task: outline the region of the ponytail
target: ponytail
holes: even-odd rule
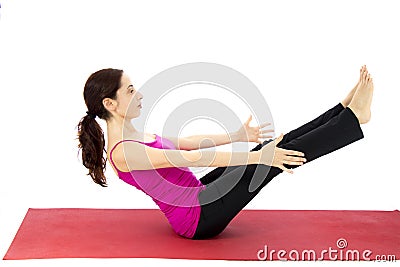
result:
[[[103,187],[107,187],[106,180],[104,173],[106,166],[106,158],[103,157],[103,151],[106,152],[104,148],[105,146],[104,134],[100,126],[95,119],[89,114],[82,118],[78,125],[78,138],[80,143],[77,148],[82,149],[82,161],[84,166],[89,169],[89,173],[86,175],[90,175],[93,181]]]

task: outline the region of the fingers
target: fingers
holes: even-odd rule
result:
[[[306,155],[303,152],[291,150],[285,150],[287,149],[278,148],[287,155],[290,155],[303,157]]]
[[[306,162],[306,158],[301,157],[285,156],[285,158],[284,159],[289,161],[296,162]]]
[[[283,157],[281,162],[285,164],[292,165],[303,165],[306,160],[305,158],[299,157],[285,156]]]
[[[282,160],[282,163],[289,165],[303,165],[303,162],[301,161],[294,161]]]
[[[262,128],[271,124],[271,123],[266,122],[259,125],[261,126],[258,127]]]
[[[252,118],[252,117],[251,113],[250,115],[246,122],[245,123],[245,124],[249,124]]]
[[[261,138],[271,138],[274,136],[268,135],[261,135],[260,139]]]
[[[293,170],[288,169],[282,165],[282,166],[279,167],[284,171],[289,172],[287,173],[293,174]]]
[[[274,130],[273,129],[269,129],[267,130],[263,130],[261,131],[260,129],[260,133],[274,132]]]
[[[282,132],[280,136],[279,136],[274,140],[276,145],[278,145],[283,138],[283,134]]]

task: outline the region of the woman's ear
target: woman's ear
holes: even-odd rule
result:
[[[109,112],[114,111],[115,111],[115,110],[117,106],[117,101],[110,98],[104,98],[102,102],[105,109],[109,111]]]

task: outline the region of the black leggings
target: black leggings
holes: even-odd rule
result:
[[[261,164],[251,164],[238,166],[218,167],[199,179],[207,188],[199,193],[199,200],[201,207],[201,212],[199,222],[195,233],[192,239],[202,239],[214,237],[222,232],[230,222],[260,191],[263,187],[271,181],[274,177],[284,171],[279,168]],[[364,136],[357,118],[351,109],[345,108],[339,103],[315,119],[284,135],[282,140],[277,146],[281,148],[303,152],[307,160],[304,164],[308,163],[319,157],[327,154],[363,138]],[[269,139],[253,148],[251,151],[255,151],[274,140]],[[285,167],[291,169],[300,166],[284,164]]]

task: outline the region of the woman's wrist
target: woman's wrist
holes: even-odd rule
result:
[[[257,150],[258,151],[253,151],[249,152],[249,164],[260,164],[261,160],[261,151]]]
[[[238,132],[239,131],[234,131],[236,132],[231,132],[229,135],[230,138],[232,143],[236,142],[240,142],[240,136]]]

